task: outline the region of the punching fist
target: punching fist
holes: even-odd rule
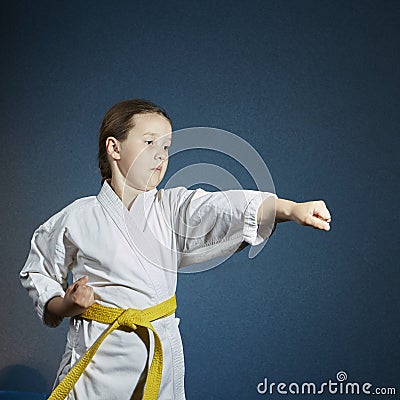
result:
[[[326,206],[324,201],[320,200],[318,201],[313,201],[302,203],[297,203],[293,205],[291,215],[293,220],[301,225],[314,227],[314,228],[328,231],[330,228],[331,216]]]

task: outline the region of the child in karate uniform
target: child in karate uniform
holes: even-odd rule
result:
[[[331,218],[323,200],[301,203],[280,199],[273,193],[248,190],[231,190],[220,192],[208,192],[201,189],[190,190],[183,187],[156,189],[168,166],[168,151],[172,138],[171,121],[165,110],[146,100],[134,99],[117,103],[105,115],[99,135],[99,165],[103,180],[101,190],[97,195],[78,199],[53,216],[36,229],[33,235],[29,255],[20,275],[22,285],[26,288],[43,323],[54,328],[66,317],[71,317],[65,350],[50,399],[109,399],[184,400],[184,356],[177,318],[175,296],[178,268],[233,253],[246,246],[259,244],[271,235],[277,223],[290,220],[319,229],[328,230]],[[72,273],[73,284],[67,285],[67,274]]]

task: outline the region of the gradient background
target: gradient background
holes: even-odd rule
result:
[[[186,364],[186,389],[188,399],[260,399],[255,387],[266,377],[272,382],[322,382],[335,379],[337,371],[346,370],[350,382],[370,382],[375,386],[400,388],[399,311],[400,307],[399,234],[400,22],[399,1],[362,1],[303,1],[193,2],[3,1],[1,11],[1,171],[1,326],[0,389],[49,392],[64,348],[67,321],[57,329],[44,328],[34,312],[31,301],[19,282],[18,274],[27,257],[31,235],[38,225],[78,197],[96,194],[101,186],[97,165],[97,134],[104,112],[118,100],[142,96],[166,108],[174,122],[174,129],[196,126],[216,127],[238,134],[258,150],[270,169],[279,197],[300,201],[324,199],[332,215],[331,232],[323,232],[289,222],[281,223],[258,257],[249,261],[246,249],[217,268],[200,274],[180,274],[177,293]],[[201,153],[189,152],[176,163],[172,159],[165,179],[191,161],[204,161]],[[236,174],[246,188],[252,188],[243,170]]]

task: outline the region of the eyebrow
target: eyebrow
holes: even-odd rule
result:
[[[152,132],[146,132],[141,136],[151,135],[149,136],[163,137],[168,140],[172,141],[172,136],[160,135],[158,135]]]

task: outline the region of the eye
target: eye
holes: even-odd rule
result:
[[[154,141],[150,140],[147,140],[144,142],[148,143],[152,143]]]
[[[167,150],[169,149],[169,146],[164,146],[164,149]]]

